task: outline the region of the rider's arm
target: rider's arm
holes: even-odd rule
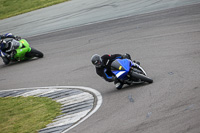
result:
[[[117,54],[111,55],[111,58],[114,59],[130,59],[131,61],[131,56],[130,55],[126,53],[126,54],[121,55],[123,54]]]
[[[114,54],[110,55],[110,57],[112,60],[119,59],[123,59],[123,56],[120,54]]]
[[[107,75],[104,68],[96,68],[96,70],[97,74],[105,80],[109,82],[112,82],[116,79],[112,76]]]

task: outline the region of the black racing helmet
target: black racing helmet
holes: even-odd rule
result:
[[[102,65],[102,60],[100,56],[101,55],[95,54],[91,57],[91,60],[92,64],[96,66],[97,67],[101,67]]]

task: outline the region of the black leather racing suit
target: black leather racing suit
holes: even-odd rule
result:
[[[114,75],[111,71],[111,63],[116,59],[123,59],[123,56],[120,54],[116,54],[110,55],[106,54],[101,57],[102,59],[103,65],[100,67],[96,67],[96,73],[101,77],[105,79],[106,81],[111,82],[115,80],[114,76],[113,78]]]

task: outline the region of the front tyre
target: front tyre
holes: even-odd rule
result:
[[[2,57],[3,61],[5,65],[8,65],[10,61],[8,58],[4,57]]]
[[[34,57],[43,58],[43,53],[31,47],[31,51],[27,53],[26,52],[26,57],[33,58]]]
[[[139,79],[140,79],[145,82],[152,83],[153,83],[153,80],[150,78],[142,74],[137,73],[132,71],[131,74],[132,78],[136,79],[134,78]]]

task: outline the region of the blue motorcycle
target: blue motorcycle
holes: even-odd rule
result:
[[[116,76],[119,81],[125,84],[132,85],[130,84],[141,83],[147,82],[148,83],[153,83],[153,80],[151,78],[147,77],[147,75],[143,68],[139,65],[135,63],[128,59],[116,59],[116,60],[112,62],[111,66],[111,70],[114,75]],[[122,88],[118,88],[116,89],[120,89]]]

